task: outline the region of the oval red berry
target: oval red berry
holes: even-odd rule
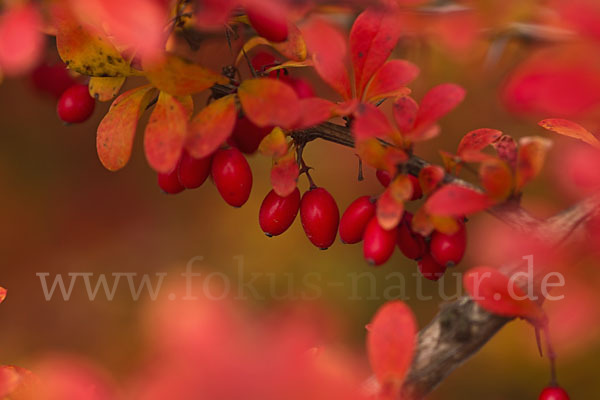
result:
[[[276,236],[281,234],[287,230],[292,224],[296,217],[300,206],[300,193],[297,187],[289,196],[285,197],[280,196],[272,190],[269,192],[263,201],[259,213],[259,223],[264,233],[268,236]]]
[[[171,194],[176,194],[182,192],[185,188],[179,181],[177,170],[176,168],[169,173],[163,174],[158,174],[158,184],[164,193]]]
[[[570,400],[569,396],[566,391],[562,388],[557,386],[551,386],[545,388],[541,393],[538,400]]]
[[[287,40],[288,36],[288,25],[284,15],[278,9],[263,7],[259,8],[249,8],[246,13],[250,22],[250,23],[259,35],[272,42],[283,42]]]
[[[376,217],[372,217],[365,230],[363,240],[363,254],[368,263],[372,265],[378,266],[386,262],[392,255],[396,245],[397,235],[397,229],[386,230],[381,227]]]
[[[229,149],[220,149],[214,154],[211,166],[211,172],[213,180],[219,192],[224,200],[230,205],[236,207],[241,207],[248,200],[251,190],[253,181],[251,169],[247,161],[241,152],[234,147]]]
[[[370,196],[362,196],[351,203],[343,214],[340,221],[339,228],[340,239],[343,243],[350,244],[358,243],[362,240],[367,224],[375,214],[376,210],[376,207]]]
[[[440,264],[429,254],[425,254],[422,259],[418,261],[418,268],[421,274],[427,279],[435,281],[439,280],[444,274],[446,270],[446,266]]]
[[[462,259],[465,253],[467,240],[465,227],[461,224],[459,231],[454,234],[449,235],[439,232],[434,232],[432,235],[430,245],[430,252],[434,259],[439,263],[449,267],[457,265]]]
[[[193,157],[184,151],[178,165],[178,175],[180,183],[187,189],[192,189],[200,187],[206,180],[210,173],[211,161],[211,156],[198,159]]]
[[[304,193],[301,200],[300,211],[301,221],[305,232],[310,241],[317,247],[321,249],[326,249],[332,245],[336,237],[339,221],[339,210],[334,199],[328,191],[322,188],[315,188]]]
[[[57,105],[57,112],[60,119],[67,123],[80,123],[86,121],[93,113],[95,106],[95,100],[90,95],[87,85],[77,84],[72,86],[63,93],[60,98]]]

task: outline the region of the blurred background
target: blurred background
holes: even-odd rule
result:
[[[63,274],[66,280],[68,272],[114,273],[137,272],[136,285],[141,274],[168,273],[165,282],[180,282],[187,263],[197,255],[204,259],[193,264],[194,272],[219,272],[230,278],[233,288],[258,274],[246,299],[236,301],[253,313],[262,314],[294,300],[280,294],[316,294],[306,307],[320,307],[334,327],[327,341],[350,349],[364,359],[365,326],[385,300],[384,293],[408,301],[422,328],[447,300],[440,297],[437,283],[410,276],[417,272],[416,264],[397,252],[387,264],[375,269],[363,262],[361,245],[342,245],[338,240],[327,252],[316,249],[306,238],[299,220],[282,237],[266,238],[258,224],[258,208],[269,189],[270,160],[259,155],[250,157],[255,181],[249,202],[239,210],[229,207],[209,181],[200,188],[173,196],[162,194],[143,154],[141,135],[137,136],[131,163],[117,174],[105,170],[97,159],[94,132],[109,105],[98,103],[93,118],[80,126],[64,126],[56,116],[55,100],[36,92],[28,76],[3,82],[0,91],[0,259],[3,269],[0,285],[8,289],[8,298],[0,307],[0,362],[25,366],[46,353],[63,352],[82,355],[108,370],[117,381],[131,375],[142,362],[149,346],[143,312],[153,302],[145,289],[135,302],[123,281],[111,302],[101,293],[91,302],[81,284],[76,285],[69,302],[57,295],[47,302],[37,273]],[[551,65],[566,64],[573,77],[583,75],[572,67],[590,67],[567,55],[572,52],[592,56],[593,39],[573,45],[509,37],[497,56],[490,56],[490,45],[461,33],[467,42],[451,41],[451,47],[434,37],[426,43],[417,35],[407,37],[398,48],[396,56],[409,59],[421,67],[421,75],[411,87],[417,100],[435,83],[454,82],[467,88],[466,101],[442,121],[442,136],[416,149],[420,156],[439,163],[438,148],[453,152],[464,133],[483,127],[498,129],[517,138],[532,135],[550,136],[535,123],[545,117],[568,116],[582,119],[594,130],[600,99],[587,97],[590,81],[567,85],[556,71],[549,72],[550,83],[563,87],[569,94],[554,93],[567,103],[536,106],[535,90],[515,83],[539,57]],[[476,356],[448,377],[430,399],[535,399],[548,379],[548,363],[537,354],[533,329],[526,322],[514,321],[499,332]],[[600,384],[596,378],[600,348],[598,300],[593,283],[600,282],[596,259],[588,258],[566,268],[565,301],[547,305],[555,328],[561,384],[569,390],[573,399],[600,399]],[[365,169],[365,181],[357,181],[358,165],[353,150],[317,140],[306,147],[305,160],[315,168],[313,179],[333,194],[341,211],[358,196],[382,192],[372,169]],[[555,143],[543,175],[525,191],[524,206],[540,217],[548,217],[573,202],[577,197],[560,185],[561,150],[571,143],[564,138],[552,137]],[[455,269],[458,273],[483,262],[496,243],[485,233],[499,223],[486,215],[477,215],[468,223],[469,241],[467,258]],[[207,42],[204,55],[218,65],[229,59],[229,50],[222,44]],[[406,293],[385,292],[398,283],[388,277],[397,270],[407,276]],[[292,72],[309,79],[320,96],[332,94],[311,72]],[[443,283],[453,295],[456,280],[448,273]],[[588,99],[586,105],[574,104],[563,96]],[[366,272],[369,276],[353,286],[351,277]],[[319,276],[316,286],[304,278],[315,271]],[[431,296],[431,301],[416,300],[417,290]],[[309,186],[302,176],[298,184],[302,192]],[[517,6],[512,19],[527,11]],[[162,290],[157,301],[164,301],[168,293]],[[464,20],[449,28],[454,33]]]

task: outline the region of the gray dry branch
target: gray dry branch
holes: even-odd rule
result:
[[[445,305],[427,326],[420,331],[414,360],[410,371],[402,389],[402,399],[421,399],[438,386],[449,374],[472,356],[500,330],[511,319],[491,314],[480,307],[466,295],[453,302]],[[493,207],[487,211],[516,230],[530,235],[557,247],[584,235],[584,223],[597,213],[600,206],[600,194],[589,198],[544,221],[535,218],[515,202],[508,202]],[[293,132],[292,137],[298,141],[326,140],[353,148],[353,139],[347,127],[327,122],[311,128]],[[419,171],[429,163],[413,154],[407,164],[407,172],[417,176]],[[458,183],[479,190],[476,186],[447,173],[443,181]],[[522,263],[503,267],[503,271],[509,275],[522,268]],[[371,380],[368,386],[372,389],[374,384]]]

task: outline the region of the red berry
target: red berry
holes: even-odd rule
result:
[[[418,268],[421,274],[427,279],[435,281],[439,280],[444,274],[446,267],[436,262],[434,258],[430,254],[426,253],[418,263]]]
[[[328,191],[322,188],[314,188],[304,193],[301,200],[300,211],[301,221],[305,232],[310,241],[317,247],[321,249],[326,249],[332,245],[336,237],[339,221],[339,210],[334,199]]]
[[[379,181],[384,187],[388,187],[392,179],[392,177],[390,173],[384,170],[377,170],[376,172],[376,176]]]
[[[300,193],[297,187],[292,193],[286,197],[281,197],[272,190],[267,195],[263,201],[259,213],[259,223],[263,231],[268,236],[276,236],[281,234],[287,230],[292,224],[296,217],[300,206]]]
[[[246,159],[238,149],[234,148],[217,150],[213,157],[211,168],[212,177],[217,188],[223,199],[230,205],[236,207],[241,207],[248,199],[251,191],[253,179],[250,167]]]
[[[313,88],[311,84],[306,80],[301,78],[297,78],[288,76],[284,76],[280,78],[280,79],[292,87],[296,93],[297,97],[301,99],[315,97],[315,93]]]
[[[262,128],[255,125],[247,118],[245,116],[241,116],[237,121],[232,134],[228,141],[230,145],[237,148],[244,153],[248,154],[252,154],[256,152],[263,138],[271,132],[272,128],[268,127]]]
[[[340,221],[339,228],[340,239],[343,243],[350,244],[358,243],[362,240],[367,224],[375,214],[376,210],[376,207],[370,196],[362,196],[351,203],[343,214]]]
[[[158,184],[164,193],[171,194],[176,194],[182,192],[185,188],[179,181],[177,170],[177,167],[169,173],[163,174],[158,173]]]
[[[373,216],[368,223],[364,233],[363,244],[363,254],[368,263],[372,265],[378,266],[386,262],[392,255],[396,244],[397,236],[397,229],[386,230],[381,227],[376,216]]]
[[[181,185],[188,189],[192,189],[200,187],[206,180],[210,172],[211,160],[211,156],[198,159],[193,157],[188,152],[184,151],[178,165],[178,175]]]
[[[63,63],[58,63],[51,66],[47,64],[41,64],[31,72],[31,80],[35,88],[41,92],[49,93],[58,99],[70,87],[77,83],[69,73],[66,67]]]
[[[411,226],[412,216],[409,212],[405,211],[403,219],[398,226],[397,246],[400,250],[407,258],[416,260],[422,258],[427,250],[427,246],[424,237],[417,233],[413,232]]]
[[[288,36],[288,25],[284,15],[281,10],[275,7],[263,7],[259,8],[250,8],[245,10],[251,25],[259,35],[272,42],[283,42],[287,40]]]
[[[563,388],[556,386],[551,386],[543,389],[539,397],[539,400],[570,400],[570,399],[567,393]]]
[[[68,123],[79,123],[83,122],[89,118],[93,112],[95,107],[95,100],[89,95],[88,85],[77,84],[72,86],[63,93],[60,98],[57,105],[57,111],[61,120]]]
[[[430,252],[434,259],[439,263],[449,267],[457,265],[463,258],[466,248],[466,228],[461,224],[459,231],[451,235],[449,235],[439,232],[433,232],[430,244]]]
[[[408,176],[412,184],[413,192],[412,196],[410,200],[415,200],[420,199],[423,195],[422,189],[419,182],[418,178],[414,176],[409,174]]]

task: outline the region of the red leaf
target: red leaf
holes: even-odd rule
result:
[[[504,161],[514,170],[516,167],[518,149],[516,143],[512,137],[507,135],[502,135],[499,139],[492,144],[496,150],[498,157]]]
[[[6,298],[7,294],[7,290],[5,288],[1,287],[0,288],[0,303],[2,303]]]
[[[296,187],[299,174],[299,168],[295,158],[295,154],[292,149],[288,154],[279,159],[275,160],[270,174],[271,182],[273,189],[279,196],[286,197],[292,193]]]
[[[379,224],[383,229],[388,230],[395,229],[402,219],[404,211],[404,202],[411,198],[413,190],[412,184],[407,175],[398,175],[388,186],[384,192],[379,198],[377,202],[377,209],[376,213]]]
[[[228,22],[230,14],[236,6],[237,0],[203,0],[202,2],[198,2],[196,6],[196,23],[202,28],[212,30],[217,30],[222,28]]]
[[[333,114],[333,110],[336,106],[335,104],[327,100],[315,97],[299,99],[300,113],[300,117],[293,128],[298,129],[303,129],[317,125],[330,119]]]
[[[115,171],[124,167],[129,160],[132,151],[133,141],[140,116],[150,102],[154,93],[153,89],[150,85],[136,88],[124,93],[115,100],[112,104],[109,111],[101,122],[98,128],[96,142],[98,155],[102,163],[108,170]]]
[[[371,367],[379,382],[383,385],[387,383],[395,383],[396,388],[403,381],[412,362],[416,340],[417,326],[413,313],[407,305],[400,301],[392,301],[383,305],[377,312],[369,325],[367,337],[367,352]]]
[[[414,80],[419,75],[419,69],[413,64],[409,62],[401,60],[393,60],[387,62],[377,71],[368,85],[364,94],[364,99],[369,102],[375,102],[382,99],[391,97],[404,96],[410,94],[410,89],[406,88],[406,85]]]
[[[344,100],[352,99],[352,92],[349,78],[345,63],[347,53],[346,40],[343,34],[336,28],[322,19],[314,18],[301,28],[309,53],[312,54],[315,70],[324,81],[341,95]]]
[[[546,119],[539,122],[538,124],[544,128],[559,134],[573,138],[579,139],[597,148],[600,147],[600,143],[594,135],[582,126],[574,122],[563,119]]]
[[[42,54],[44,42],[44,38],[41,32],[42,23],[42,19],[36,7],[32,4],[16,5],[10,8],[0,16],[0,67],[6,75],[11,75],[24,74],[34,67]]]
[[[425,207],[429,214],[443,216],[453,216],[458,217],[484,210],[491,205],[490,200],[483,194],[472,189],[456,184],[449,184],[444,186],[434,193],[426,202]]]
[[[523,290],[506,276],[494,268],[488,267],[476,267],[465,274],[463,281],[466,290],[473,299],[483,308],[492,313],[504,316],[519,317],[525,318],[534,322],[542,319],[544,314],[541,308],[526,296]]]
[[[175,168],[180,157],[185,141],[187,130],[187,112],[183,105],[172,96],[165,92],[161,92],[158,99],[145,130],[144,141],[144,145],[146,157],[151,167],[156,171],[163,174],[171,172]]]
[[[457,152],[458,156],[462,157],[465,152],[478,151],[483,149],[492,143],[499,138],[503,134],[500,131],[492,129],[482,128],[470,132],[465,135],[461,140],[458,146]]]
[[[423,130],[436,122],[462,102],[465,96],[465,90],[458,85],[446,83],[437,86],[428,91],[420,103],[420,107],[415,122],[415,130]]]
[[[233,131],[236,121],[237,116],[235,104],[235,95],[230,95],[214,101],[202,110],[191,120],[188,130],[188,136],[186,148],[191,155],[195,158],[203,158],[211,154],[216,150],[229,138]]]
[[[519,148],[516,169],[516,183],[515,188],[517,192],[521,190],[525,184],[526,184],[536,177],[542,170],[546,157],[547,152],[553,143],[549,140],[541,137],[522,137],[519,141],[520,146]]]
[[[254,124],[260,127],[271,126],[280,126],[284,128],[288,128],[293,127],[300,115],[300,107],[297,95],[293,89],[288,85],[278,80],[267,78],[260,78],[243,81],[238,90],[238,95],[245,114]]]
[[[371,104],[360,104],[356,112],[355,118],[351,126],[352,133],[357,141],[361,141],[372,138],[384,139],[393,134],[394,130],[383,111]]]
[[[385,62],[390,55],[396,44],[400,36],[401,29],[395,14],[391,10],[367,9],[356,18],[350,33],[350,44],[353,68],[354,68],[356,92],[359,99],[363,97],[363,93],[368,83],[376,72]]]
[[[428,194],[433,192],[438,186],[442,181],[445,175],[445,172],[442,167],[435,165],[429,165],[420,170],[418,178],[422,189],[424,194]]]
[[[396,124],[398,128],[402,134],[407,134],[412,130],[418,111],[419,107],[415,100],[410,97],[405,96],[399,98],[394,102],[393,107],[393,114]]]

